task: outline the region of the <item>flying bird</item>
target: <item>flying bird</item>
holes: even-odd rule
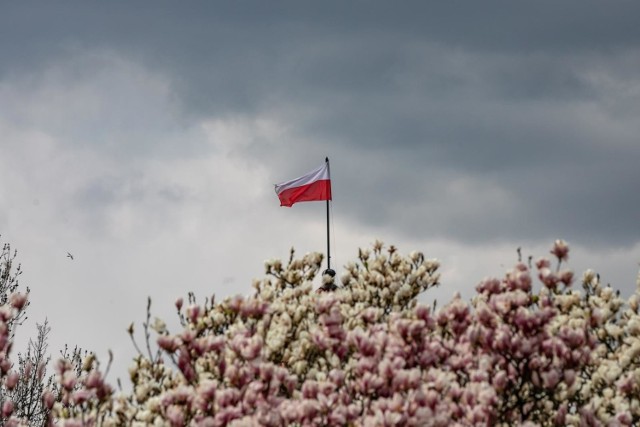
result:
[[[72,260],[74,259],[73,255],[71,253],[67,252],[67,257],[71,259]]]

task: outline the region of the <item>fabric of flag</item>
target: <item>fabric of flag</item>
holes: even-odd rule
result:
[[[331,200],[331,186],[329,166],[328,161],[320,167],[298,178],[275,185],[275,191],[279,198],[281,206],[291,207],[295,203],[299,202]]]

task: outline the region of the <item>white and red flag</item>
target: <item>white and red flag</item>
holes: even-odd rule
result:
[[[275,191],[280,200],[281,206],[291,207],[295,203],[299,202],[331,200],[331,187],[329,163],[327,162],[320,167],[298,178],[275,185]]]

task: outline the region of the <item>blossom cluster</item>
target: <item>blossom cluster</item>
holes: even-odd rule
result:
[[[552,260],[545,258],[530,263],[519,262],[500,279],[482,279],[473,298],[467,302],[457,295],[440,309],[418,303],[418,296],[439,284],[439,262],[415,251],[404,257],[395,247],[376,242],[370,250],[360,250],[356,261],[345,266],[336,288],[333,275],[324,275],[322,292],[313,289],[313,280],[321,271],[322,255],[310,253],[298,259],[292,254],[287,264],[275,259],[265,262],[266,278],[255,281],[253,294],[197,304],[193,298],[175,301],[183,329],[173,334],[160,319],[145,324],[157,333],[151,340],[158,352],[138,353],[130,369],[132,392],[115,394],[92,356],[79,371],[63,360],[56,365],[62,392],[51,402],[52,418],[61,425],[204,426],[358,425],[369,426],[571,425],[638,425],[640,418],[640,291],[625,300],[591,270],[582,275],[582,290],[573,289],[574,274],[562,266],[568,260],[569,246],[559,239],[551,249]]]
[[[4,425],[11,426],[17,426],[24,422],[14,415],[16,404],[10,394],[18,385],[20,378],[18,371],[14,367],[10,357],[13,343],[12,339],[16,320],[20,318],[21,313],[27,304],[27,294],[16,292],[9,295],[5,303],[0,306],[0,382],[2,386],[0,396],[0,419]],[[30,366],[29,369],[36,369],[41,372],[44,368],[43,366],[33,367]],[[2,271],[8,273],[10,269],[7,265]]]

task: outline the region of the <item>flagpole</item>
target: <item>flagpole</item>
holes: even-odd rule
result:
[[[331,270],[330,263],[330,225],[330,208],[329,204],[330,202],[327,198],[326,202],[327,216],[327,270]],[[325,159],[327,166],[328,169],[329,167],[329,160],[327,156]]]

